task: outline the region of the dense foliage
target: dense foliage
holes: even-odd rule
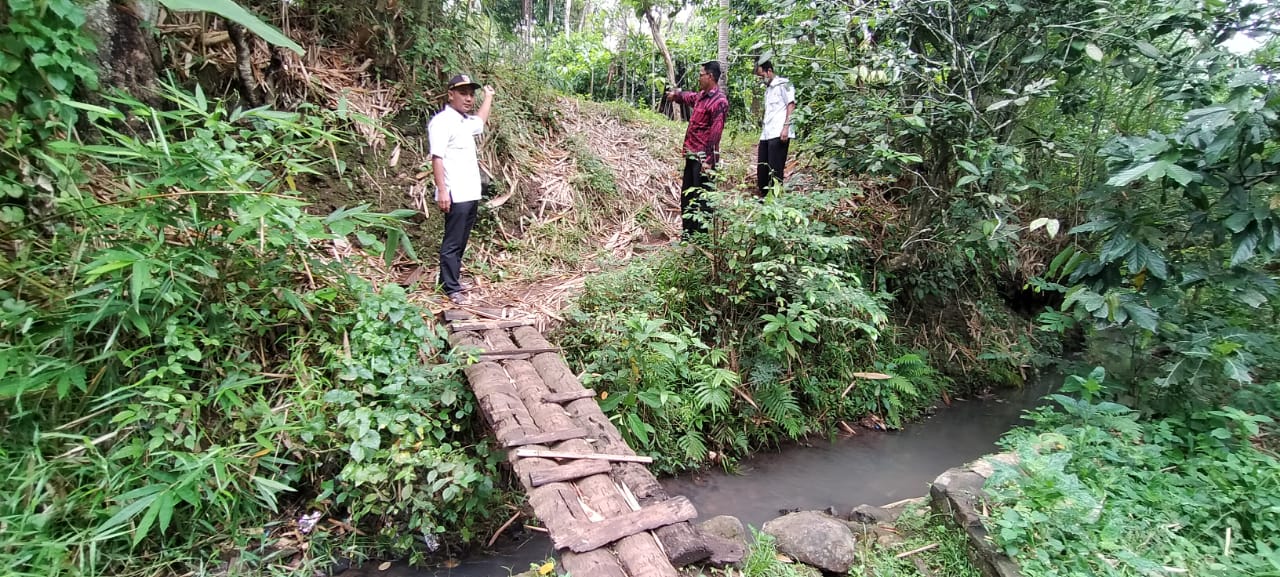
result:
[[[1266,416],[1280,410],[1280,385],[1254,389],[1233,399],[1236,406],[1195,412],[1179,417],[1144,421],[1131,408],[1098,399],[1104,373],[1098,369],[1088,378],[1073,378],[1080,399],[1055,394],[1059,409],[1044,408],[1032,414],[1033,426],[1014,430],[1001,443],[1019,457],[1018,465],[1000,467],[986,485],[995,500],[988,523],[996,543],[1017,560],[1028,575],[1079,575],[1132,576],[1170,573],[1200,575],[1280,575],[1280,552],[1274,540],[1280,529],[1280,463],[1273,442],[1268,449],[1262,440],[1275,434],[1274,420]]]
[[[20,161],[6,225],[0,232],[0,481],[0,562],[15,575],[129,574],[135,570],[212,571],[232,560],[239,571],[266,569],[281,549],[280,536],[313,509],[346,523],[317,529],[304,558],[321,566],[328,559],[379,552],[418,556],[487,528],[500,493],[495,485],[497,460],[472,429],[474,402],[460,380],[459,364],[441,354],[446,342],[398,286],[375,287],[353,277],[331,253],[350,236],[376,255],[410,248],[398,224],[404,214],[376,214],[359,205],[321,216],[310,214],[295,184],[302,175],[345,168],[329,151],[353,139],[350,116],[305,106],[291,113],[233,108],[201,91],[162,86],[160,109],[125,96],[105,96],[100,105],[76,102],[74,80],[47,74],[39,58],[6,65],[23,83],[6,84],[7,95],[19,91],[29,104],[4,108],[10,127],[26,122],[33,131],[6,131],[5,158]],[[5,47],[43,33],[74,58],[83,58],[82,16],[74,5],[55,2],[33,6],[13,2]],[[21,203],[51,191],[44,214]]]
[[[1280,125],[1275,6],[1249,0],[1131,2],[1011,0],[735,3],[729,12],[707,4],[632,0],[618,4],[387,2],[370,11],[329,0],[245,5],[300,11],[318,42],[347,37],[372,74],[424,111],[438,106],[438,81],[461,70],[487,75],[504,64],[537,71],[518,83],[486,145],[519,178],[561,113],[542,81],[562,90],[651,108],[670,80],[689,89],[696,63],[711,59],[717,19],[733,22],[727,76],[733,114],[727,145],[755,139],[758,90],[751,64],[769,58],[799,89],[797,150],[810,168],[804,195],[779,192],[760,200],[725,183],[709,239],[591,279],[561,338],[629,441],[668,472],[733,461],[757,449],[857,422],[896,427],[941,396],[955,373],[970,387],[1022,382],[1038,348],[1083,336],[1087,358],[1108,368],[1071,386],[1079,395],[1007,439],[1024,461],[994,479],[996,540],[1036,574],[1277,573],[1274,430],[1278,357],[1276,255],[1280,247]],[[0,31],[0,523],[0,564],[23,576],[263,570],[287,547],[277,538],[314,509],[339,523],[316,529],[302,557],[424,554],[491,530],[502,487],[454,359],[443,353],[445,339],[400,288],[358,281],[338,254],[351,243],[385,258],[413,250],[395,214],[348,206],[323,216],[307,212],[305,176],[348,177],[340,154],[361,115],[302,104],[288,112],[239,108],[197,85],[161,85],[144,99],[99,91],[84,12],[71,0],[5,0]],[[602,212],[617,193],[617,178],[583,142],[568,141],[576,201]],[[1243,33],[1266,43],[1246,57],[1226,47]],[[254,17],[249,28],[281,40]]]
[[[728,196],[718,201],[725,227],[703,247],[691,247],[683,253],[660,255],[591,281],[576,307],[574,324],[561,335],[566,345],[576,345],[585,364],[584,381],[608,393],[601,406],[614,412],[626,439],[658,456],[661,467],[671,470],[699,467],[714,455],[727,463],[760,447],[812,433],[833,433],[838,424],[876,412],[894,427],[936,398],[945,382],[916,352],[900,351],[886,356],[877,343],[888,328],[885,307],[887,296],[868,287],[858,264],[857,238],[840,234],[822,219],[829,208],[847,199],[847,193],[780,195],[759,199]],[[859,377],[872,369],[891,373]]]

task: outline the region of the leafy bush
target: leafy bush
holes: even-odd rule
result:
[[[1098,369],[1089,377],[1072,379],[1082,398],[1053,395],[1060,409],[1045,408],[1030,414],[1035,425],[1010,432],[1001,443],[1020,457],[1018,465],[1000,467],[986,485],[994,501],[989,525],[996,543],[1019,562],[1026,573],[1037,575],[1147,575],[1163,573],[1255,575],[1273,575],[1280,571],[1274,537],[1280,530],[1280,462],[1274,453],[1253,445],[1260,437],[1260,427],[1273,422],[1270,417],[1230,407],[1193,413],[1185,417],[1143,421],[1137,412],[1119,404],[1098,400],[1105,375]]]
[[[631,442],[658,458],[661,469],[676,470],[700,466],[715,452],[727,464],[748,451],[815,432],[832,432],[840,422],[875,412],[895,427],[937,397],[948,382],[929,367],[923,354],[904,352],[881,360],[875,343],[886,325],[885,295],[863,288],[855,238],[837,233],[821,219],[823,207],[833,206],[841,193],[816,193],[812,195],[771,195],[763,200],[733,196],[717,197],[720,228],[701,246],[679,253],[665,252],[589,280],[559,340],[572,350],[581,350],[584,379],[608,394],[602,402]],[[857,379],[859,373],[874,370],[889,373],[887,380]]]
[[[4,23],[0,25],[0,131],[3,154],[0,154],[0,226],[13,225],[29,219],[35,195],[51,196],[62,187],[59,178],[61,163],[44,148],[47,143],[62,138],[78,120],[78,113],[66,101],[77,87],[92,90],[97,86],[97,75],[87,58],[93,51],[93,43],[84,35],[85,13],[71,0],[20,1],[6,0]],[[37,211],[45,207],[36,205]]]
[[[456,379],[457,367],[438,356],[445,342],[397,288],[374,289],[349,278],[341,263],[321,257],[323,243],[355,233],[367,248],[394,250],[404,243],[395,215],[375,214],[356,206],[325,216],[310,215],[293,187],[294,177],[328,161],[327,146],[349,136],[330,127],[345,121],[307,108],[299,114],[229,109],[201,94],[165,88],[170,110],[157,110],[129,98],[111,97],[112,108],[65,102],[86,114],[101,140],[90,145],[68,140],[49,142],[67,186],[45,234],[31,227],[7,230],[0,258],[0,441],[0,525],[0,562],[19,575],[118,575],[141,567],[213,565],[224,547],[246,562],[269,550],[269,535],[292,527],[291,516],[315,508],[381,540],[360,542],[354,532],[318,530],[309,558],[374,550],[410,552],[410,541],[451,528],[468,539],[493,509],[493,462],[467,426],[474,408]]]
[[[343,448],[350,458],[334,480],[321,483],[326,495],[332,495],[334,503],[346,510],[353,523],[373,524],[392,544],[394,552],[421,554],[414,541],[436,542],[439,534],[454,530],[463,542],[470,542],[491,517],[491,504],[501,496],[494,482],[502,455],[490,452],[484,442],[469,446],[470,440],[484,436],[484,431],[471,431],[477,406],[455,363],[425,364],[423,360],[437,358],[448,343],[443,325],[430,326],[422,317],[423,311],[408,301],[402,288],[390,284],[378,292],[368,290],[348,319],[336,319],[330,330],[342,331],[348,346],[326,346],[327,366],[338,367],[336,387],[324,394],[324,401],[337,411],[332,442]]]

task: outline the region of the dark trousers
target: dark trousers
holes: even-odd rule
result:
[[[695,214],[702,214],[705,221],[707,210],[702,194],[706,191],[712,190],[713,182],[709,176],[702,171],[702,162],[695,157],[687,157],[683,173],[681,210],[682,216],[682,238],[688,238],[690,234],[706,232],[705,224],[697,219],[691,217]]]
[[[462,290],[460,278],[461,261],[477,216],[479,201],[467,201],[469,202],[453,203],[449,212],[445,214],[445,225],[444,234],[439,253],[440,266],[439,283],[445,294],[451,294]]]
[[[782,182],[784,178],[784,170],[790,141],[782,141],[779,137],[766,140],[760,140],[758,147],[758,160],[757,169],[758,191],[762,197],[773,185],[774,181]]]

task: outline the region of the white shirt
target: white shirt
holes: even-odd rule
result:
[[[795,102],[795,91],[793,86],[786,77],[775,76],[766,88],[764,98],[765,111],[763,122],[763,128],[760,140],[767,140],[780,137],[783,126],[786,122],[787,112],[787,106]],[[788,138],[794,138],[794,129],[788,125]]]
[[[481,180],[477,157],[476,137],[482,134],[484,129],[484,122],[477,116],[463,115],[451,106],[447,106],[433,117],[427,125],[429,149],[432,156],[441,158],[443,162],[445,186],[451,197],[453,203],[476,201],[481,198]]]

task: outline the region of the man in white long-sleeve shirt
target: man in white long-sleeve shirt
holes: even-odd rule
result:
[[[757,178],[759,195],[765,195],[774,184],[782,182],[790,139],[794,137],[794,131],[791,126],[792,116],[796,106],[795,91],[789,79],[775,75],[773,64],[769,60],[758,64],[754,72],[766,85],[764,100],[765,109],[762,132],[758,148]]]
[[[475,116],[468,114],[474,105],[475,93],[482,86],[465,75],[458,75],[449,80],[446,106],[429,121],[428,136],[436,193],[436,203],[445,214],[445,229],[439,253],[440,266],[439,283],[442,290],[454,304],[467,305],[467,299],[460,281],[461,261],[476,219],[481,193],[481,181],[475,139],[482,134],[490,112],[494,88],[483,86],[484,99]]]

